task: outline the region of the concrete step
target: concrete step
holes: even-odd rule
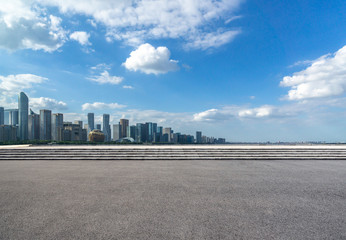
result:
[[[346,160],[346,148],[341,149],[323,148],[316,149],[314,148],[277,148],[273,149],[243,148],[196,148],[192,147],[188,148],[117,148],[79,148],[81,147],[56,148],[52,147],[34,148],[26,148],[0,149],[0,160],[257,160],[320,160]]]

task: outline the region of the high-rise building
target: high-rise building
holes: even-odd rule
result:
[[[128,126],[127,129],[127,137],[133,138],[135,141],[136,137],[136,126],[134,125],[130,126]]]
[[[121,128],[120,124],[113,124],[113,141],[116,141],[120,139],[121,137]]]
[[[145,142],[145,124],[139,123],[136,124],[135,140],[137,142]]]
[[[51,130],[52,138],[50,138],[54,141],[63,141],[61,132],[63,131],[63,114],[61,113],[55,113],[57,114],[52,114],[52,121]]]
[[[129,120],[127,119],[120,119],[121,131],[121,138],[127,137],[127,128],[129,125]]]
[[[51,110],[40,110],[40,140],[51,140]]]
[[[5,109],[4,112],[4,123],[7,125],[17,126],[18,124],[18,109]]]
[[[163,128],[164,127],[160,126],[158,128],[156,124],[156,133],[154,135],[154,140],[152,141],[157,142],[161,142],[163,141],[162,136]],[[153,126],[154,130],[155,130],[155,129]]]
[[[22,140],[27,140],[28,138],[28,116],[29,106],[29,102],[28,98],[24,92],[20,92],[20,93],[18,97],[18,105],[19,121],[19,125],[18,129],[19,133],[19,139]]]
[[[153,127],[153,123],[151,122],[147,122],[146,121],[145,126],[146,133],[145,136],[146,134],[145,139],[146,137],[145,141],[148,142],[152,142],[153,140],[153,133],[154,135]]]
[[[30,108],[30,114],[28,117],[28,139],[31,140],[39,140],[40,138],[40,116],[39,114],[35,114]]]
[[[111,141],[111,131],[109,123],[109,118],[110,118],[109,114],[103,114],[103,132],[105,136],[105,141],[107,142]]]
[[[94,131],[94,113],[88,113],[87,118],[88,116],[88,135],[93,129]]]
[[[171,128],[164,128],[163,131],[163,141],[166,142],[171,142],[171,136],[172,132]]]
[[[0,107],[0,125],[4,125],[4,108],[2,107]]]
[[[96,124],[96,128],[97,130],[101,130],[101,124]]]
[[[200,144],[201,142],[202,144],[202,132],[200,131],[196,131],[196,143]]]
[[[17,135],[16,130],[17,132],[17,128],[16,126],[6,125],[0,125],[0,142],[15,141],[17,140]]]

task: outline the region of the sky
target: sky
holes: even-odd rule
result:
[[[103,113],[110,113],[112,125],[122,118],[130,119],[130,125],[139,122],[156,122],[163,127],[171,127],[177,132],[192,134],[200,130],[206,136],[222,137],[231,142],[308,141],[346,142],[346,1],[340,0],[321,1],[313,0],[268,1],[264,0],[97,0],[0,0],[0,106],[16,109],[19,92],[23,91],[28,95],[30,108],[37,112],[41,109],[50,109],[55,113],[64,113],[64,121],[85,120],[88,112],[95,112],[96,123],[101,123]]]

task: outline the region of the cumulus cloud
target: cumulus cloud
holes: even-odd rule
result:
[[[195,48],[200,48],[217,47],[230,41],[234,38],[235,32],[230,32],[231,29],[226,29],[221,32],[217,32],[209,31],[215,22],[221,20],[228,23],[228,20],[237,15],[235,13],[243,0],[188,0],[182,1],[160,0],[121,0],[113,1],[71,0],[67,1],[53,0],[39,0],[39,3],[45,6],[50,6],[59,7],[61,14],[82,14],[92,20],[92,25],[101,24],[107,28],[107,40],[112,41],[113,39],[122,40],[129,44],[137,46],[149,39],[160,39],[165,38],[178,39],[182,39],[187,43],[194,43],[188,46]]]
[[[291,87],[286,97],[289,100],[300,100],[321,98],[341,95],[345,93],[346,89],[346,45],[334,54],[330,54],[323,56],[316,60],[308,67],[304,70],[294,73],[293,76],[285,76],[280,83],[281,86],[286,87]]]
[[[82,46],[91,45],[91,43],[89,41],[90,34],[86,32],[82,31],[76,31],[70,34],[70,39],[74,40],[80,43]]]
[[[126,107],[126,105],[122,105],[117,103],[107,103],[99,102],[96,102],[92,103],[86,103],[82,105],[82,110],[96,110],[111,109],[115,109],[122,108]]]
[[[287,105],[278,107],[278,106],[264,105],[257,108],[250,108],[242,106],[225,106],[221,108],[217,109],[210,109],[193,115],[193,121],[204,122],[227,121],[234,119],[244,119],[248,118],[257,119],[269,119],[273,118],[276,119],[286,117],[290,117],[295,116],[299,113],[303,111],[306,106],[302,106],[293,105],[295,106]]]
[[[30,98],[30,99],[29,103],[31,108],[39,110],[39,109],[43,109],[58,110],[58,111],[67,109],[67,105],[66,103],[62,101],[58,101],[51,98],[42,97],[38,98]]]
[[[0,47],[10,50],[26,49],[41,50],[48,52],[51,52],[56,50],[62,46],[66,40],[66,31],[61,26],[61,19],[52,15],[47,15],[43,9],[36,6],[30,1],[10,0],[12,1],[1,1],[0,6]]]
[[[147,74],[153,74],[157,75],[166,73],[170,71],[175,71],[179,69],[178,65],[178,61],[170,59],[170,52],[167,47],[162,47],[154,48],[151,44],[146,43],[141,45],[135,50],[130,53],[130,57],[126,59],[126,60],[123,64],[128,70],[133,71],[140,71]]]
[[[9,97],[16,95],[20,92],[26,90],[24,89],[29,89],[33,87],[33,84],[38,84],[48,80],[47,78],[31,74],[20,74],[16,75],[0,76],[0,90],[1,94],[2,94]]]
[[[108,71],[104,70],[100,75],[91,77],[87,79],[96,82],[100,84],[110,84],[115,85],[119,84],[123,81],[123,77],[113,76],[110,75]]]
[[[270,106],[262,106],[262,107],[250,109],[247,109],[239,111],[238,115],[240,116],[238,117],[256,117],[258,118],[267,117],[273,114],[274,110],[275,110],[274,107]]]

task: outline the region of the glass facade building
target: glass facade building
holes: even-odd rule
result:
[[[51,111],[49,110],[40,110],[40,140],[51,140]]]
[[[18,131],[19,139],[22,140],[27,140],[28,138],[28,116],[29,106],[29,102],[28,98],[24,92],[22,92],[19,94],[18,101],[18,121],[19,119],[18,126]]]

